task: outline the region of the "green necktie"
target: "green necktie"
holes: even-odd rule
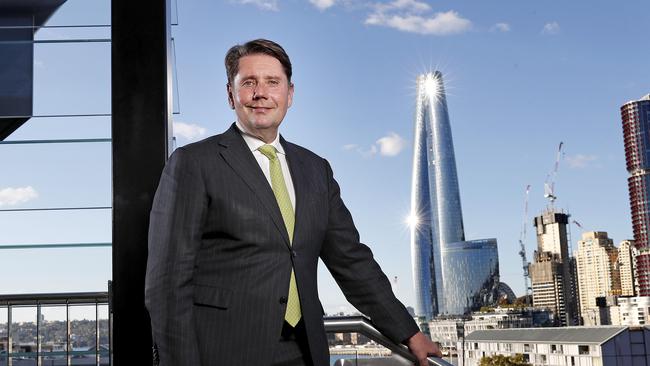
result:
[[[267,144],[258,148],[258,150],[269,159],[270,167],[271,185],[285,224],[289,237],[290,243],[292,243],[295,221],[295,217],[293,207],[289,195],[275,147]],[[285,319],[291,326],[295,327],[301,317],[301,313],[299,297],[294,272],[292,268]]]

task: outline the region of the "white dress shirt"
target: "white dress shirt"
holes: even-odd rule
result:
[[[267,143],[247,133],[241,124],[237,120],[236,125],[241,133],[244,140],[254,156],[269,184],[271,187],[270,164],[270,160],[257,149]],[[279,132],[274,141],[269,144],[275,147],[277,151],[277,155],[282,171],[289,196],[295,213],[295,192],[284,149],[279,142]]]

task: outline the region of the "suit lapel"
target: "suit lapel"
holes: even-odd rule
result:
[[[273,192],[257,162],[234,124],[226,132],[220,144],[227,148],[221,150],[220,154],[231,168],[234,170],[249,187],[259,199],[270,215],[272,220],[284,239],[286,245],[290,246],[288,234],[275,197]]]

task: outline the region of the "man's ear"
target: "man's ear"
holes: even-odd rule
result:
[[[227,90],[227,94],[228,102],[231,108],[231,109],[235,109],[234,100],[234,98],[232,92],[232,88],[230,83],[227,83],[226,86]]]
[[[288,107],[291,107],[293,99],[294,89],[294,84],[292,83],[291,82],[289,86],[288,101]]]

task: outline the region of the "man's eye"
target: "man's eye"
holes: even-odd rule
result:
[[[268,83],[271,86],[275,86],[279,85],[280,82],[277,80],[271,79],[273,80],[269,80]]]
[[[242,83],[242,86],[247,87],[251,87],[255,85],[255,82],[252,80],[247,80]]]

